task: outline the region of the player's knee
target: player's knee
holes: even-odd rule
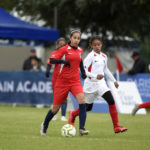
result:
[[[79,96],[78,94],[76,98],[79,104],[85,104],[85,99],[84,94],[79,94]]]
[[[84,99],[80,99],[79,104],[85,104],[85,100]]]
[[[115,102],[113,97],[110,91],[107,91],[102,97],[105,99],[108,104],[108,105],[112,105],[116,103]]]
[[[59,111],[60,107],[59,105],[53,105],[52,112],[55,114]]]
[[[91,111],[93,106],[93,102],[92,104],[86,104],[86,111]]]
[[[110,100],[112,101],[108,101],[109,106],[110,105],[114,105],[115,104],[114,100]]]

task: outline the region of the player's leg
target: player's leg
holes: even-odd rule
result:
[[[75,97],[79,104],[79,135],[86,135],[90,132],[86,130],[85,131],[84,125],[85,127],[86,117],[86,108],[85,99],[82,86],[80,85],[76,86],[72,86],[71,88],[71,92],[74,96]]]
[[[74,125],[76,117],[79,116],[79,108],[75,109],[77,110],[70,110],[69,112],[69,116],[68,123],[72,125]],[[91,111],[93,106],[93,102],[92,104],[87,104],[86,102],[86,111]]]
[[[44,122],[41,127],[40,133],[42,134],[40,135],[46,135],[47,130],[49,125],[49,123],[57,112],[59,111],[61,105],[66,99],[69,92],[69,88],[67,87],[61,88],[63,87],[57,87],[59,88],[55,88],[54,92],[53,101],[53,105],[52,109],[49,110],[45,118]]]
[[[74,126],[75,120],[76,118],[79,114],[79,108],[75,109],[77,110],[71,110],[69,111],[69,115],[68,124],[70,124]]]
[[[142,108],[150,108],[150,101],[140,104],[135,104],[135,105],[133,109],[131,114],[134,115],[135,115],[138,110]]]
[[[139,105],[139,108],[150,108],[150,101],[149,101],[147,102],[146,102],[142,104]]]
[[[85,93],[85,99],[86,107],[86,111],[91,111],[93,106],[93,102],[97,96],[96,92],[94,93]],[[74,125],[75,121],[75,119],[79,114],[79,108],[75,109],[77,110],[70,110],[69,112],[69,116],[68,123],[72,125]]]
[[[63,121],[67,121],[66,116],[65,118],[66,114],[67,104],[67,99],[66,101],[62,103],[61,108],[61,120]]]
[[[54,89],[57,77],[56,79],[53,74],[52,77],[52,81],[51,79],[53,92],[54,94]],[[52,119],[53,121],[57,120],[57,114],[55,114]],[[52,106],[53,108],[53,105]]]
[[[84,94],[82,93],[79,94],[78,95],[77,93],[76,98],[79,104],[79,135],[83,136],[81,135],[87,135],[89,132],[86,130],[85,130],[84,126],[85,128],[86,116],[86,106],[84,98]]]
[[[118,113],[116,109],[116,107],[114,99],[110,91],[106,91],[108,92],[105,92],[102,96],[107,102],[109,106],[109,110],[112,121],[113,122],[114,130],[115,133],[123,132],[127,131],[127,128],[126,128],[119,126]]]
[[[61,105],[53,105],[52,109],[49,110],[45,118],[44,123],[42,123],[40,132],[42,136],[43,135],[46,135],[47,130],[49,125],[49,123],[51,120],[59,110]]]
[[[92,110],[93,106],[93,102],[92,104],[87,104],[86,102],[86,110],[87,112]]]

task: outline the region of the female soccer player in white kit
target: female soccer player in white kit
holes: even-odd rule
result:
[[[127,128],[125,128],[119,125],[118,120],[118,114],[116,108],[114,99],[111,93],[109,88],[107,87],[106,82],[104,78],[104,74],[113,82],[116,88],[120,87],[119,86],[119,85],[108,68],[107,65],[107,56],[103,53],[101,51],[103,43],[102,42],[101,38],[99,36],[96,36],[92,37],[90,42],[90,46],[93,50],[88,54],[84,61],[84,66],[86,73],[87,77],[84,82],[84,87],[83,87],[85,95],[86,109],[88,111],[90,111],[92,109],[94,100],[100,96],[104,98],[107,102],[109,106],[110,116],[111,116],[114,128],[114,132],[117,133],[127,131]],[[78,115],[79,109],[77,109],[77,110],[69,112],[69,118],[68,123],[74,125],[76,115],[77,117]]]

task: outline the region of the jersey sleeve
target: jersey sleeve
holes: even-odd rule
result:
[[[52,58],[55,58],[55,55],[56,51],[53,51],[50,55],[47,62],[48,65],[52,65],[50,62],[51,57]]]
[[[50,62],[50,58],[48,58],[47,63],[47,65],[51,65]]]
[[[60,59],[65,55],[66,51],[66,47],[61,47],[63,48],[59,48],[58,50],[54,51],[56,52],[50,57],[56,59]]]
[[[106,57],[105,67],[104,68],[104,72],[109,79],[113,82],[116,82],[116,80],[112,74],[107,66],[107,59]]]
[[[92,61],[92,56],[89,54],[84,60],[84,67],[87,77],[89,77],[95,79],[97,78],[97,74],[95,74],[91,73]]]

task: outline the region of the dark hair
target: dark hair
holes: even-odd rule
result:
[[[89,42],[90,46],[94,40],[99,40],[102,44],[103,42],[100,36],[96,35],[94,36],[92,36]]]
[[[66,42],[65,38],[61,37],[57,40],[56,44],[60,43],[58,42],[60,41],[64,41],[66,44]]]
[[[131,56],[133,59],[135,56],[139,56],[140,55],[139,52],[136,51],[135,50]]]
[[[37,56],[33,56],[32,58],[31,56],[31,60],[35,60],[39,62],[40,62],[40,60]]]
[[[29,50],[31,51],[29,52],[35,52],[37,51],[33,48]]]
[[[72,30],[70,34],[70,36],[71,38],[73,34],[76,33],[80,33],[81,36],[81,31],[79,30]]]

